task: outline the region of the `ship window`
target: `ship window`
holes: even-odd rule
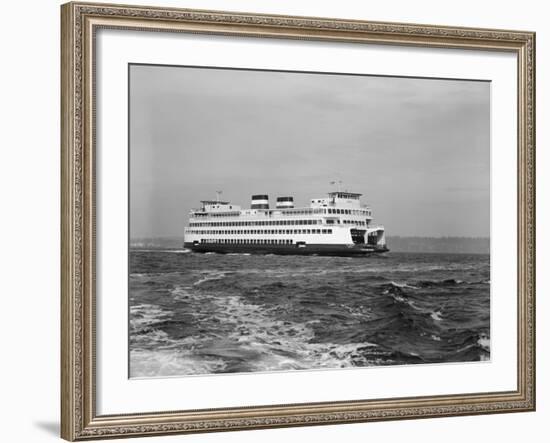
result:
[[[328,230],[328,234],[332,234],[332,229],[328,229],[327,232]]]

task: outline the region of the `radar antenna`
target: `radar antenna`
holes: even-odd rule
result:
[[[217,190],[216,193],[216,199],[217,203],[220,203],[220,199],[222,192],[221,190]]]

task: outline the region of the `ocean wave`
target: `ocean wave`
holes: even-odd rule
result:
[[[130,306],[130,326],[135,329],[139,329],[145,326],[148,327],[169,317],[171,313],[156,305],[148,304],[147,303]]]
[[[486,280],[469,282],[464,280],[453,278],[448,279],[434,280],[422,280],[411,282],[398,282],[392,281],[381,286],[387,293],[393,290],[398,290],[411,289],[415,290],[427,288],[451,287],[461,285],[490,284],[490,281]]]
[[[484,333],[473,333],[464,340],[463,345],[455,350],[450,360],[455,361],[485,361],[489,359],[490,355],[490,339],[488,335]]]
[[[130,351],[130,378],[179,376],[184,375],[190,375],[207,374],[219,372],[223,372],[226,365],[223,359],[213,357],[196,359],[191,351],[177,351],[173,349],[160,349],[146,350],[141,349]]]
[[[409,294],[404,289],[418,289],[418,287],[404,283],[397,283],[392,281],[392,282],[380,285],[379,287],[382,291],[382,294],[387,294],[407,296]]]
[[[136,349],[131,355],[133,376],[161,375],[227,372],[270,371],[297,369],[352,367],[373,364],[380,355],[371,358],[368,351],[378,345],[367,342],[342,344],[338,343],[314,343],[315,333],[313,329],[315,322],[300,322],[278,319],[271,316],[273,309],[247,302],[238,296],[224,296],[184,291],[186,296],[210,305],[208,315],[201,321],[232,325],[227,332],[216,337],[211,335],[197,335],[185,338],[185,342],[162,336],[166,343],[158,349],[177,349],[178,357],[170,356],[162,353]],[[149,319],[159,320],[163,313],[157,308],[150,306]],[[141,312],[148,307],[141,305],[137,311]],[[155,362],[155,358],[162,358],[162,362]]]
[[[461,263],[411,263],[399,263],[395,258],[359,260],[319,257],[256,256],[252,259],[242,254],[231,258],[219,253],[209,258],[202,254],[175,255],[133,254],[130,278],[130,365],[132,377],[171,376],[218,373],[299,370],[433,362],[470,361],[490,358],[488,297],[489,269],[486,262],[473,257],[477,266],[474,273]],[[460,329],[466,323],[469,329]]]
[[[403,283],[397,283],[393,281],[392,281],[388,284],[390,285],[401,289],[406,288],[414,289],[418,289],[418,287],[411,285],[405,282]]]
[[[130,327],[130,337],[131,347],[151,347],[165,344],[169,335],[158,326],[171,317],[171,313],[155,305],[149,304],[138,304],[130,307],[130,315],[129,319]]]
[[[436,280],[422,280],[417,283],[418,286],[423,288],[434,287],[451,286],[464,284],[465,282],[464,281],[459,279],[449,278],[450,279]]]
[[[209,281],[221,280],[221,279],[225,278],[228,273],[227,272],[213,271],[209,271],[202,274],[205,276],[192,284],[195,286],[197,286]]]
[[[485,334],[480,334],[477,344],[483,348],[484,350],[489,351],[490,349],[490,337]]]

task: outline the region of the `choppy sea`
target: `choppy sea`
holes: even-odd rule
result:
[[[475,361],[486,360],[490,357],[490,264],[489,255],[390,253],[375,256],[347,258],[337,257],[193,253],[187,250],[134,250],[130,251],[129,302],[130,377],[180,376],[202,374],[335,368]]]

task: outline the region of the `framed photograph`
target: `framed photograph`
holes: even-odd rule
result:
[[[83,3],[62,5],[62,372],[62,438],[74,440],[528,411],[535,410],[535,34],[530,32]]]

